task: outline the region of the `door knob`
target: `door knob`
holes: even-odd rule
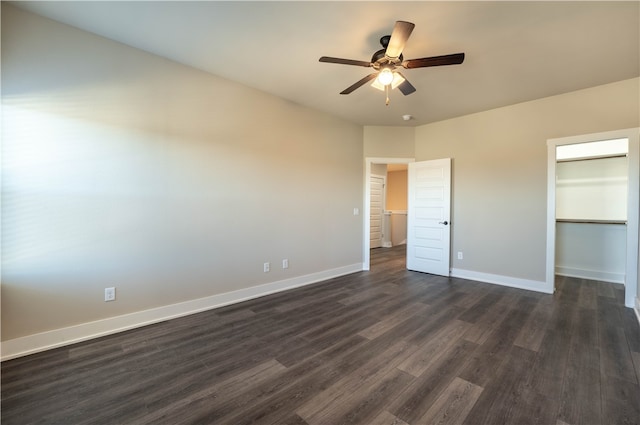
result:
[[[448,221],[442,221],[444,222],[439,222],[439,224],[448,225],[449,224]]]

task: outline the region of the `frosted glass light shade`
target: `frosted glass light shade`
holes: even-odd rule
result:
[[[384,86],[388,85],[392,83],[394,77],[393,73],[390,69],[386,68],[385,68],[383,69],[382,69],[377,77],[378,82]]]
[[[390,82],[391,88],[394,89],[399,85],[403,83],[405,80],[399,73],[386,70],[387,71],[392,74],[392,79]],[[380,75],[372,82],[371,86],[379,90],[384,91],[385,89],[385,84],[383,84],[379,81]],[[385,70],[380,72],[382,74]]]

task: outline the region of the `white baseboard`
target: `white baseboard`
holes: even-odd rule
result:
[[[146,310],[63,328],[3,341],[1,347],[1,361],[7,360],[63,346],[132,329],[155,323],[204,311],[311,284],[363,270],[362,263],[337,268],[230,292]]]
[[[461,278],[510,287],[544,293],[553,294],[554,288],[549,288],[546,282],[542,281],[537,281],[512,277],[485,273],[453,268],[451,271],[451,277]]]
[[[585,279],[624,284],[625,282],[625,277],[624,273],[620,273],[606,272],[591,270],[567,267],[560,266],[556,266],[555,271],[556,275]]]

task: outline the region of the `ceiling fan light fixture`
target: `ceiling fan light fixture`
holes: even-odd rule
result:
[[[387,68],[385,68],[372,83],[371,86],[381,91],[385,91],[385,86],[390,85],[390,89],[394,89],[406,80],[397,72],[393,72]],[[389,83],[383,84],[380,80],[380,76],[384,71],[388,71],[389,74],[391,74],[391,79]],[[384,77],[387,78],[389,77]]]
[[[392,83],[394,78],[394,73],[388,68],[383,68],[379,73],[377,78],[376,79],[383,87]]]
[[[373,80],[372,86],[387,93],[388,99],[389,90],[398,87],[400,92],[405,96],[412,94],[416,91],[415,87],[399,73],[394,70],[399,66],[405,69],[422,68],[460,64],[464,62],[465,54],[461,53],[405,60],[402,52],[407,41],[415,26],[412,22],[396,21],[392,34],[384,36],[379,40],[383,48],[375,52],[369,62],[357,60],[323,56],[318,61],[323,62],[373,68],[377,71],[369,74],[339,93],[345,95],[349,94],[360,87]]]

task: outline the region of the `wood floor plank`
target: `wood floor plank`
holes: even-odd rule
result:
[[[252,407],[243,409],[242,416],[231,416],[226,419],[222,416],[217,416],[222,423],[228,422],[234,424],[248,422],[252,420],[273,420],[283,412],[277,411],[276,407],[289,404],[289,408],[296,409],[310,397],[339,380],[341,376],[351,373],[371,359],[379,355],[381,351],[389,347],[391,342],[395,340],[394,335],[390,334],[367,342],[348,353],[344,353],[339,356],[329,353],[344,351],[338,349],[341,342],[337,343],[335,349],[331,349],[322,354],[322,358],[328,358],[332,360],[314,373],[308,374],[303,378],[298,374],[306,371],[304,363],[293,368],[298,376],[291,385],[284,385],[275,388],[271,387],[267,391],[256,389],[258,393],[248,393],[240,403],[244,405],[252,405]],[[288,371],[282,379],[293,378]],[[365,339],[357,335],[353,334],[356,338]],[[214,418],[209,415],[209,419]]]
[[[617,327],[602,327],[599,334],[601,343],[601,353],[600,357],[602,374],[607,376],[629,381],[634,384],[638,385],[638,380],[635,373],[635,369],[624,330]]]
[[[466,331],[470,327],[469,323],[458,320],[457,319],[445,326],[427,342],[421,346],[408,358],[398,365],[398,368],[416,377],[420,376],[433,364],[438,361],[439,356],[448,351],[448,349],[456,343]]]
[[[418,423],[437,425],[454,425],[463,423],[469,412],[475,404],[483,390],[482,388],[459,378],[455,378],[451,383],[436,400],[426,413],[419,419]]]
[[[108,375],[105,373],[107,368],[101,368],[98,378],[102,380],[76,378],[76,385],[60,393],[53,393],[47,400],[47,410],[37,413],[45,417],[64,415],[66,423],[80,424],[85,423],[106,423],[113,422],[115,418],[120,417],[125,413],[133,417],[148,412],[144,402],[144,396],[132,397],[132,394],[146,394],[148,389],[155,387],[155,382],[162,382],[162,378],[157,378],[158,372],[149,367],[136,366],[135,368],[115,371]],[[197,367],[204,368],[201,363],[184,362],[181,368],[175,367],[178,373]],[[108,392],[108,402],[100,402],[98,395],[102,391]],[[28,415],[32,412],[25,412],[23,419],[29,424]]]
[[[496,371],[507,356],[516,338],[520,332],[530,313],[531,303],[529,298],[523,298],[519,304],[522,308],[515,309],[509,312],[502,323],[498,326],[487,340],[475,351],[473,356],[459,375],[459,377],[477,385],[483,387],[492,379]]]
[[[503,321],[511,310],[510,308],[502,306],[494,306],[482,317],[465,333],[464,338],[469,341],[480,345],[484,343],[494,331]]]
[[[553,310],[552,306],[546,303],[538,302],[536,305],[527,321],[522,328],[518,336],[514,342],[515,345],[534,351],[539,351],[543,339],[548,327],[549,322],[551,318]]]
[[[179,412],[178,421],[187,421],[189,411],[195,414],[200,410],[197,405],[208,405],[210,401],[220,397],[224,397],[230,399],[236,396],[248,386],[257,385],[264,381],[284,372],[286,368],[274,360],[270,360],[235,376],[231,377],[226,380],[191,394],[187,397],[180,398],[169,404],[165,403],[152,410],[152,413],[131,421],[130,425],[147,425],[170,421],[176,417],[176,412]],[[148,403],[159,402],[155,395],[148,395],[146,397]],[[170,390],[173,387],[167,386]]]
[[[273,416],[285,417],[298,408],[298,403],[304,402],[306,397],[313,395],[319,388],[323,388],[340,379],[343,374],[356,366],[358,357],[348,358],[355,353],[358,354],[361,347],[365,344],[367,340],[358,336],[343,340],[335,346],[330,348],[295,366],[288,369],[273,379],[249,388],[235,397],[229,399],[225,398],[217,399],[203,408],[198,414],[196,422],[203,423],[221,423],[237,424],[247,421],[260,421]]]
[[[292,415],[283,419],[279,422],[278,421],[278,425],[310,425],[296,414],[292,414]]]
[[[602,282],[604,283],[600,283],[597,287],[597,293],[599,297],[603,297],[615,299],[615,295],[612,284],[606,283]]]
[[[358,333],[362,336],[368,339],[373,339],[395,327],[409,318],[426,310],[427,306],[421,303],[412,303],[401,309],[395,313],[386,317],[360,332]]]
[[[311,308],[323,307],[328,304],[333,305],[346,297],[350,295],[350,291],[341,291],[333,295],[318,297],[317,294],[313,294],[293,299],[286,303],[283,303],[274,308],[275,310],[281,313],[307,311]]]
[[[596,311],[592,309],[588,309],[580,307],[577,312],[575,327],[572,336],[572,340],[580,344],[593,347],[598,347],[600,342],[599,339],[598,323]]]
[[[392,341],[399,340],[410,341],[414,335],[421,331],[425,327],[430,326],[430,319],[438,312],[434,312],[435,308],[429,305],[425,305],[425,307],[419,311],[417,311],[395,326],[386,330],[375,338],[373,340],[379,339],[383,340]]]
[[[535,392],[557,400],[561,394],[572,334],[575,330],[578,319],[578,303],[569,301],[556,304],[549,324],[548,329],[544,337],[534,365],[535,373],[531,376],[529,384]]]
[[[562,390],[564,377],[569,354],[569,345],[570,337],[561,332],[554,329],[548,331],[543,340],[542,346],[536,358],[535,364],[532,366],[535,372],[531,377],[529,384],[537,393],[547,395],[552,398],[559,398]]]
[[[605,377],[602,382],[603,404],[603,416],[608,423],[619,425],[636,425],[640,423],[640,387],[625,380],[620,380],[613,377]]]
[[[568,358],[561,398],[558,418],[570,424],[603,423],[601,396],[600,373],[600,352],[597,347],[583,344],[578,338],[573,338]]]
[[[326,419],[319,422],[312,423],[309,425],[336,424],[367,424],[377,417],[384,408],[384,403],[394,399],[400,391],[413,381],[413,377],[395,368],[381,379],[374,383],[367,391],[353,393],[343,404],[346,408],[335,410]]]
[[[291,367],[319,353],[322,350],[302,337],[294,336],[292,337],[280,339],[280,344],[281,350],[274,354],[274,358],[280,363],[286,367]],[[265,344],[274,343],[276,342],[272,340],[265,340]]]
[[[631,353],[635,368],[637,380],[640,382],[640,352],[631,352]]]
[[[598,309],[597,307],[598,322],[601,327],[613,328],[614,327],[624,327],[623,323],[619,313],[619,304],[616,303],[616,301],[608,298],[599,296],[597,301]]]
[[[463,280],[459,280],[452,277],[451,281],[458,291],[464,293],[465,297],[455,302],[455,305],[462,308],[466,310],[470,308],[474,305],[491,290],[486,288],[480,285],[469,285]]]
[[[623,305],[625,302],[625,289],[624,284],[616,283],[614,284],[610,284],[613,286],[614,294],[615,297],[618,303],[618,304]]]
[[[558,401],[536,392],[530,388],[524,386],[516,407],[512,411],[510,423],[522,425],[544,425],[553,424],[556,419],[558,410]],[[587,424],[596,422],[584,422]]]
[[[356,305],[344,306],[342,310],[334,309],[329,317],[323,317],[324,320],[320,321],[316,320],[315,324],[308,326],[308,330],[301,333],[299,335],[310,340],[316,340],[322,338],[328,334],[334,333],[337,328],[350,325],[351,321],[360,319],[375,308],[390,300],[380,297],[374,300],[368,301],[362,301]]]
[[[552,306],[552,313],[548,327],[554,332],[559,333],[569,338],[574,330],[577,318],[579,307],[575,301],[569,300],[560,300]]]
[[[559,301],[563,302],[572,303],[579,299],[581,288],[581,283],[582,279],[573,277],[562,276],[560,279],[560,283],[557,287],[558,291],[558,297]],[[615,296],[611,288],[601,288],[604,289],[608,289],[608,291],[602,291],[609,294],[613,299]]]
[[[504,289],[504,293],[502,297],[498,300],[497,305],[511,309],[516,308],[517,304],[524,295],[527,301],[530,305],[530,309],[532,310],[537,302],[540,302],[541,298],[545,300],[546,295],[533,292],[527,292],[525,295],[517,289],[508,287]]]
[[[398,397],[389,407],[388,411],[409,424],[415,424],[426,412],[459,372],[466,363],[478,345],[461,339],[442,355],[424,371],[422,375],[414,380]]]
[[[446,308],[441,305],[432,305],[431,308],[424,317],[425,321],[425,325],[420,327],[417,331],[408,336],[408,341],[416,345],[421,345],[429,340],[445,326],[457,320],[458,313],[463,310],[452,305],[450,308]]]
[[[337,407],[354,394],[362,390],[391,372],[400,363],[419,348],[402,341],[385,350],[379,355],[373,358],[353,372],[349,374],[306,402],[297,409],[296,413],[310,423],[327,423],[327,417],[336,412]]]
[[[410,425],[393,415],[387,411],[383,411],[368,424],[371,425]]]
[[[629,347],[632,352],[640,352],[640,324],[637,317],[635,313],[632,309],[620,306],[620,314],[622,321],[625,334]]]
[[[459,319],[470,323],[476,323],[477,320],[488,312],[491,311],[490,307],[495,305],[504,295],[503,293],[490,292],[484,296],[462,314],[459,317]]]
[[[361,350],[354,351],[349,355],[344,355],[339,363],[334,362],[301,379],[280,391],[275,392],[267,397],[263,397],[261,401],[245,408],[238,414],[229,417],[222,422],[237,425],[259,422],[272,423],[278,423],[282,415],[290,409],[300,414],[299,410],[304,403],[311,399],[314,395],[331,386],[342,379],[342,377],[350,375],[360,368],[363,364],[367,364],[375,359],[379,361],[380,351],[375,349],[367,349],[375,346],[379,341],[368,341]],[[365,396],[374,390],[374,386],[357,394]],[[400,347],[401,351],[409,348],[405,343]],[[382,367],[386,367],[389,362],[380,362]],[[302,418],[308,421],[307,417],[301,415]],[[400,361],[403,356],[399,356]],[[380,376],[376,372],[375,376]]]
[[[510,350],[511,355],[494,370],[493,377],[487,380],[482,393],[463,423],[476,425],[483,424],[506,424],[515,423],[514,418],[522,407],[526,404],[524,391],[527,389],[526,382],[533,372],[533,366],[536,355],[533,351],[511,345]]]
[[[112,364],[105,364],[83,369],[77,369],[73,367],[64,370],[65,378],[52,381],[50,385],[45,385],[29,388],[13,397],[8,397],[3,391],[3,409],[15,403],[26,409],[23,413],[25,421],[28,415],[38,415],[38,409],[32,409],[23,400],[39,400],[34,395],[34,391],[43,391],[47,395],[46,410],[56,411],[60,414],[80,414],[83,407],[97,404],[97,410],[105,409],[106,404],[111,411],[117,410],[119,404],[115,400],[124,400],[126,395],[143,389],[159,380],[160,382],[172,373],[178,374],[189,369],[193,366],[203,369],[203,364],[198,360],[186,361],[177,359],[173,350],[155,352],[150,355],[144,351],[141,356],[126,356],[115,370]],[[100,392],[100,388],[109,388],[109,398],[115,402],[101,404],[99,398],[94,396]],[[131,409],[142,409],[139,398],[135,398],[135,403],[130,404]],[[157,362],[167,367],[160,372],[153,365]]]
[[[368,301],[377,299],[388,296],[389,294],[381,289],[379,286],[376,286],[360,292],[349,296],[339,300],[340,303],[347,306]]]
[[[152,368],[147,368],[141,378],[135,375],[126,381],[127,385],[120,385],[116,391],[112,390],[113,402],[107,405],[97,405],[93,403],[86,406],[91,415],[87,423],[97,423],[98,420],[102,420],[106,423],[114,423],[126,408],[131,418],[147,412],[148,408],[154,409],[181,398],[187,398],[192,394],[208,387],[210,383],[230,377],[240,372],[245,368],[267,360],[271,349],[265,349],[259,356],[254,348],[254,356],[239,356],[225,359],[213,368],[204,367],[197,359],[193,359],[193,364],[183,362],[179,366],[160,373]],[[174,383],[168,388],[164,385],[167,381]],[[77,407],[85,407],[81,402]],[[135,405],[131,400],[138,400]],[[143,397],[135,396],[143,393]]]
[[[595,310],[597,307],[597,299],[598,293],[597,284],[593,281],[582,279],[580,283],[580,290],[578,299],[579,307],[589,309]]]

